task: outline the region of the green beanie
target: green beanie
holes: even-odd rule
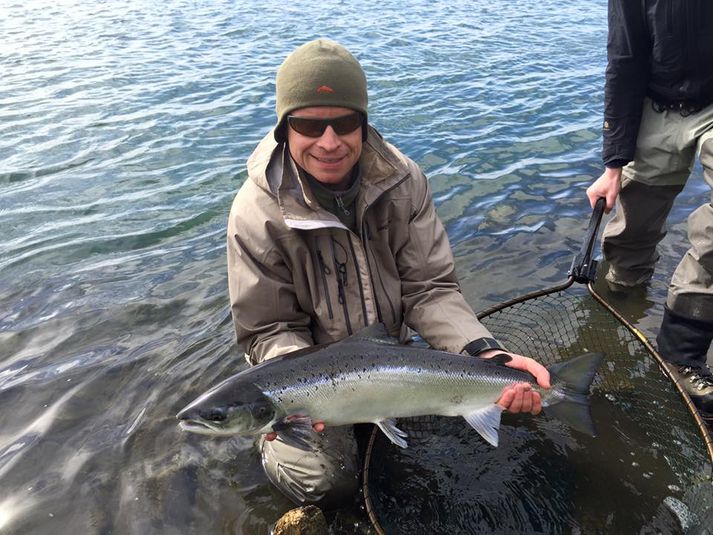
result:
[[[299,47],[288,56],[278,70],[276,78],[276,108],[278,124],[275,130],[275,137],[278,142],[285,139],[285,120],[288,113],[301,108],[319,106],[345,107],[363,113],[366,126],[368,98],[365,73],[356,58],[342,46],[335,42],[325,39],[317,39]],[[363,137],[366,138],[366,128],[363,127]]]

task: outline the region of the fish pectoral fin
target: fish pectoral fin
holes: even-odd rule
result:
[[[286,444],[304,451],[309,451],[313,450],[312,440],[316,434],[312,426],[312,419],[308,416],[300,414],[294,414],[286,417],[272,426],[273,431],[277,433],[280,440]]]
[[[501,414],[504,409],[497,404],[493,404],[463,416],[470,426],[474,428],[485,440],[497,448],[499,439],[498,434],[500,423]]]
[[[385,419],[375,422],[376,424],[389,439],[393,443],[402,448],[407,448],[407,442],[405,439],[408,435],[403,431],[396,427],[394,419]]]

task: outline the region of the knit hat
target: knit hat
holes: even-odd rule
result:
[[[317,39],[299,47],[286,58],[278,70],[276,78],[276,108],[278,124],[275,130],[275,137],[278,142],[286,139],[285,128],[286,116],[291,112],[304,107],[323,106],[344,107],[361,112],[364,117],[364,125],[362,129],[363,138],[366,139],[366,125],[368,98],[365,73],[356,58],[342,46],[335,42],[325,39]]]

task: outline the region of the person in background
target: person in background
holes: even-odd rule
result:
[[[634,287],[650,281],[658,256],[656,246],[666,233],[665,223],[675,198],[682,190],[689,176],[697,153],[703,166],[705,182],[713,188],[713,2],[706,0],[609,0],[608,65],[606,71],[603,135],[604,172],[586,191],[592,207],[599,197],[605,197],[607,213],[616,205],[616,212],[603,231],[602,252],[609,265],[606,280],[620,288]],[[709,199],[688,216],[690,247],[676,268],[670,283],[661,326],[657,339],[659,353],[700,410],[713,414],[713,381],[706,359],[713,335],[713,206]]]
[[[288,56],[276,74],[277,125],[262,140],[248,160],[248,176],[234,200],[228,221],[227,244],[230,301],[237,339],[251,364],[313,345],[337,341],[381,321],[391,335],[407,344],[412,329],[434,348],[486,358],[506,350],[479,321],[461,294],[447,234],[435,211],[427,179],[417,165],[388,142],[368,123],[366,76],[359,62],[343,46],[323,38],[301,45]],[[295,448],[272,433],[259,440],[262,461],[269,480],[296,503],[316,503],[329,508],[357,496],[359,464],[354,432],[351,426],[324,429],[324,424],[315,421],[314,449],[308,452]],[[511,412],[540,413],[541,397],[524,383],[505,389],[498,403]],[[542,387],[550,387],[547,369],[530,358],[510,353],[512,360],[506,365],[532,373]]]

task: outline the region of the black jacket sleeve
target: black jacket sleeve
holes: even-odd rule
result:
[[[644,0],[609,0],[608,15],[608,39],[607,46],[608,64],[606,70],[602,156],[605,164],[628,162],[633,159],[649,77],[649,67],[651,44],[646,22]]]

